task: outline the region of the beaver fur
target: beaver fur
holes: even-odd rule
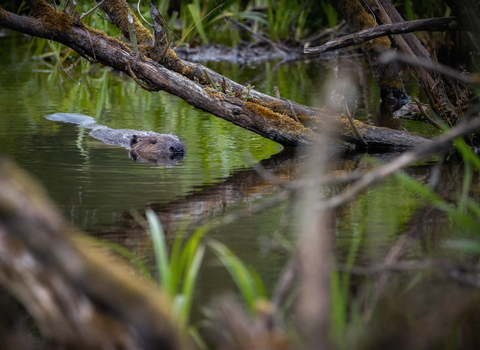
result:
[[[153,163],[158,163],[159,156],[166,156],[172,160],[180,157],[182,158],[186,151],[184,146],[176,135],[170,134],[159,134],[155,136],[140,136],[135,134],[131,137],[130,144],[130,157],[136,161],[148,162]]]
[[[95,138],[107,144],[121,146],[130,150],[130,158],[138,162],[147,162],[162,165],[172,165],[183,159],[186,152],[185,148],[179,137],[173,134],[161,134],[150,131],[140,131],[129,129],[112,129],[106,126],[98,125],[94,118],[82,114],[62,113],[56,113],[44,117],[49,120],[77,124],[86,129],[91,129],[90,135]]]

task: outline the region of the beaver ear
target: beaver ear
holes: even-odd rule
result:
[[[133,135],[130,141],[130,147],[134,147],[132,146],[135,145],[137,142],[138,144],[138,137],[137,135]]]

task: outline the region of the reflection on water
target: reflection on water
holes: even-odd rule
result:
[[[75,81],[67,77],[63,71],[33,58],[28,50],[31,38],[8,32],[6,36],[0,38],[0,152],[7,155],[40,180],[63,214],[71,222],[89,233],[126,245],[149,262],[153,254],[150,240],[130,215],[132,209],[142,212],[147,207],[157,212],[170,238],[186,222],[189,226],[189,233],[205,222],[240,209],[244,210],[278,193],[279,189],[252,170],[244,156],[246,151],[282,180],[296,179],[302,166],[309,166],[309,156],[299,158],[273,142],[198,110],[165,92],[151,93],[139,89],[131,79],[105,68],[82,61],[71,73]],[[416,195],[393,179],[360,196],[357,201],[344,207],[338,215],[337,247],[341,256],[347,252],[354,237],[359,237],[367,231],[377,236],[378,245],[386,245],[418,207]],[[277,85],[282,96],[307,105],[319,105],[330,98],[332,73],[327,61],[278,65],[271,63],[242,67],[237,65],[213,64],[213,68],[242,83],[252,83],[260,91],[270,94]],[[290,214],[291,208],[285,203],[257,215],[249,216],[212,230],[210,235],[222,241],[244,261],[254,267],[271,288],[285,262],[286,256],[280,251],[273,251],[261,243],[279,234],[295,241],[295,223],[288,225],[278,232],[278,224],[285,213]],[[89,131],[74,125],[48,121],[43,116],[57,112],[86,114],[93,117],[100,124],[117,129],[152,130],[159,133],[174,133],[180,137],[188,152],[180,162],[167,167],[132,162],[125,148],[107,145],[88,136]],[[360,67],[364,64],[356,57],[344,59],[340,69],[351,75],[354,86],[352,98],[358,102],[356,117],[371,123],[389,124],[380,115],[379,98],[372,79]],[[226,272],[207,258],[201,277],[199,292],[202,298],[212,292],[228,287]],[[368,155],[349,155],[332,168],[335,173],[371,167],[372,162]],[[397,120],[393,126],[427,134],[433,133],[431,127],[423,123]],[[412,168],[408,171],[416,178],[427,177],[429,166]],[[393,217],[396,224],[386,230],[380,217]],[[396,155],[374,155],[376,160],[385,161]],[[331,194],[341,188],[331,187]],[[375,219],[367,216],[376,213]]]

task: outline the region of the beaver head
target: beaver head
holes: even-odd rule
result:
[[[186,149],[178,137],[172,134],[159,134],[154,136],[145,136],[133,135],[130,141],[130,154],[132,159],[136,160],[152,162],[156,163],[158,159],[170,158],[169,159],[181,160],[186,152]]]

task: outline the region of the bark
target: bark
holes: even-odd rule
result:
[[[362,45],[368,60],[381,95],[383,100],[397,101],[406,100],[407,97],[403,83],[395,64],[380,64],[379,59],[380,55],[390,49],[391,45],[390,40],[385,37],[381,37],[362,44]],[[367,13],[358,0],[343,0],[337,1],[329,0],[329,2],[344,18],[352,31],[356,32],[373,27],[377,24],[371,14]]]
[[[34,318],[42,334],[55,343],[58,348],[81,349],[185,349],[186,345],[181,343],[178,329],[171,317],[170,299],[161,290],[135,275],[120,261],[113,261],[77,231],[57,215],[42,188],[22,171],[5,159],[0,159],[0,247],[0,284],[20,301]]]
[[[307,54],[312,55],[319,54],[358,44],[387,35],[408,33],[420,31],[443,31],[457,27],[458,23],[455,17],[446,17],[442,18],[438,18],[417,20],[406,22],[387,24],[381,25],[363,30],[353,34],[330,40],[322,46],[307,48],[303,51]]]
[[[141,87],[151,91],[163,90],[181,98],[191,105],[279,143],[287,147],[309,146],[318,137],[315,131],[327,124],[336,124],[335,132],[339,139],[361,146],[361,141],[353,132],[346,116],[331,113],[325,110],[303,106],[287,100],[279,99],[252,90],[249,97],[246,88],[198,64],[192,64],[178,58],[172,49],[168,48],[159,63],[149,58],[154,51],[154,47],[147,44],[152,39],[147,35],[139,36],[139,55],[132,52],[131,45],[107,36],[102,32],[87,26],[65,13],[56,11],[41,0],[30,0],[29,4],[35,17],[18,16],[0,8],[0,25],[27,34],[57,41],[70,47],[87,59],[92,58],[96,61],[130,75]],[[400,148],[415,146],[429,141],[424,138],[405,132],[375,127],[356,121],[357,126],[369,147]],[[131,10],[124,6],[108,6],[113,0],[109,0],[104,3],[110,17],[124,17],[126,12]],[[215,83],[233,88],[232,96],[223,91],[211,88],[205,71]],[[119,25],[121,30],[125,30],[121,20],[115,20]],[[301,123],[294,121],[294,116],[298,117]]]

